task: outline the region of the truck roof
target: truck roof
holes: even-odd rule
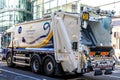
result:
[[[16,26],[23,25],[31,23],[35,23],[40,21],[51,20],[51,18],[42,18],[40,19],[33,20],[29,21],[27,21],[20,23],[14,25]]]

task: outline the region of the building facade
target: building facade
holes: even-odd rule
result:
[[[33,19],[38,19],[42,17],[42,15],[44,15],[46,13],[54,12],[60,10],[71,12],[76,12],[74,13],[79,12],[79,5],[78,5],[80,0],[32,0],[33,14]]]
[[[4,31],[9,28],[15,24],[20,23],[22,22],[31,20],[33,17],[32,16],[32,12],[31,1],[29,0],[0,0],[0,33]]]
[[[119,10],[120,6],[120,1],[118,1],[114,0],[116,1],[106,4],[104,4],[97,7],[99,7],[104,10],[111,10],[112,12],[112,9],[115,13],[115,16],[119,16],[120,14],[120,8]]]
[[[116,60],[119,61],[120,61],[120,16],[116,16],[112,18],[113,25],[112,34],[112,44],[115,52]]]

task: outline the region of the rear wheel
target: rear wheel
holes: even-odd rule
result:
[[[44,67],[43,67],[45,75],[51,76],[52,75],[55,73],[55,65],[54,61],[50,58],[46,58],[45,62],[44,63]]]
[[[10,67],[14,67],[16,65],[14,64],[12,58],[13,60],[13,57],[11,53],[8,53],[6,57],[6,61],[8,66]]]
[[[31,66],[32,72],[36,73],[40,73],[41,71],[41,60],[39,56],[40,55],[37,55],[33,56],[33,57],[31,61]]]

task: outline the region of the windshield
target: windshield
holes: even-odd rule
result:
[[[7,48],[9,46],[11,38],[11,33],[5,33],[7,34],[3,34],[1,38],[1,44],[2,48]]]

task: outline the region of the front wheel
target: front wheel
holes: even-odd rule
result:
[[[45,75],[51,76],[52,75],[55,73],[55,66],[54,62],[51,58],[47,58],[44,63],[44,67],[43,67]]]
[[[6,60],[8,67],[14,67],[16,65],[14,64],[12,58],[13,60],[13,57],[11,53],[8,53],[6,57]]]

